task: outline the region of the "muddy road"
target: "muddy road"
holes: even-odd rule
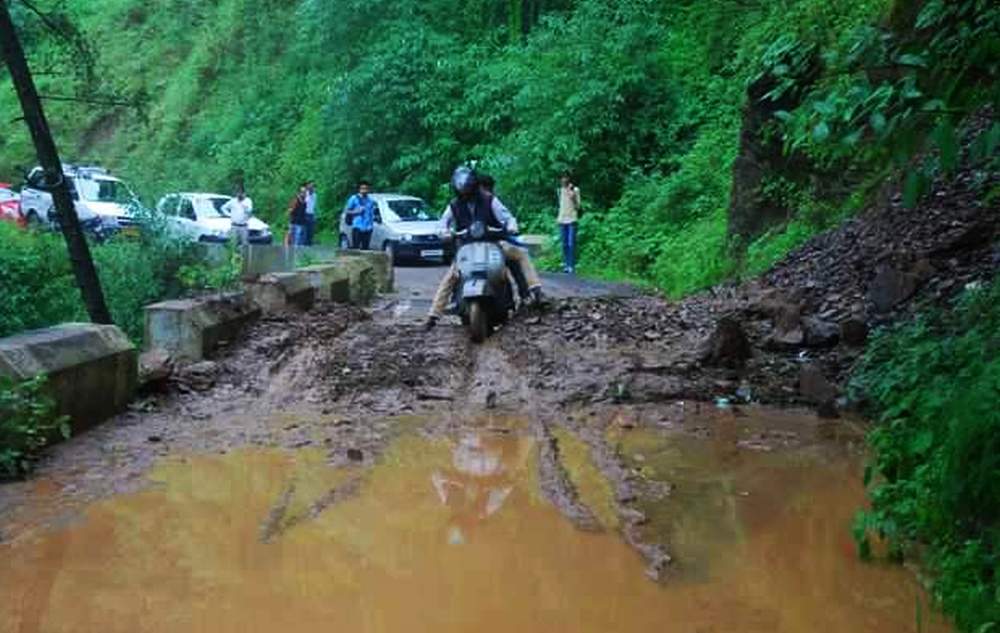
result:
[[[0,616],[0,632],[67,631],[514,631],[912,631],[924,593],[909,571],[859,562],[850,539],[849,522],[863,500],[860,472],[863,430],[858,423],[737,401],[777,402],[787,394],[787,359],[757,355],[740,369],[705,366],[703,350],[720,315],[733,308],[721,298],[680,306],[621,287],[549,277],[550,306],[521,316],[482,346],[469,345],[458,322],[445,321],[427,335],[421,326],[440,268],[397,268],[397,292],[367,309],[335,305],[265,319],[212,360],[181,368],[115,420],[54,448],[31,480],[0,486],[0,594],[9,598]],[[924,631],[947,630],[923,615]]]

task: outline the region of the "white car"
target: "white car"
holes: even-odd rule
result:
[[[125,182],[109,174],[107,170],[100,167],[64,164],[64,177],[68,182],[78,218],[84,228],[100,228],[112,232],[125,227],[132,227],[136,225],[135,211],[141,207],[138,199]],[[25,185],[21,193],[21,210],[28,224],[48,224],[55,227],[57,218],[54,212],[52,196],[45,188],[43,169],[35,166],[27,175]]]
[[[187,192],[164,195],[157,204],[157,212],[165,218],[170,230],[193,241],[215,243],[225,242],[230,238],[231,220],[223,210],[224,205],[230,200],[231,196],[208,193],[192,193]],[[270,244],[274,241],[269,225],[252,216],[248,223],[248,239],[251,244]]]
[[[374,224],[370,246],[372,250],[381,250],[390,256],[394,262],[406,259],[433,261],[450,261],[454,254],[454,242],[442,240],[438,217],[421,198],[399,194],[371,193],[370,197],[375,204]],[[339,244],[342,249],[351,249],[352,228],[345,208],[341,216],[339,235]]]

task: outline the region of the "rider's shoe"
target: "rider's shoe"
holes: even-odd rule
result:
[[[430,315],[432,316],[428,316],[423,326],[425,331],[429,331],[433,329],[436,325],[439,319],[439,317],[435,315]]]
[[[538,306],[542,306],[545,302],[545,298],[540,287],[536,287],[531,289],[531,305],[538,307]]]

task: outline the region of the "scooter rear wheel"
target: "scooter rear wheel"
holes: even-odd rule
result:
[[[489,320],[487,312],[479,302],[472,302],[469,306],[469,322],[467,328],[469,332],[470,338],[474,343],[481,343],[486,339],[489,329]]]

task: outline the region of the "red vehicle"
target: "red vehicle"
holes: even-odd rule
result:
[[[6,221],[13,222],[22,227],[26,226],[26,219],[22,216],[20,206],[20,195],[14,191],[9,184],[0,182],[0,221]]]

